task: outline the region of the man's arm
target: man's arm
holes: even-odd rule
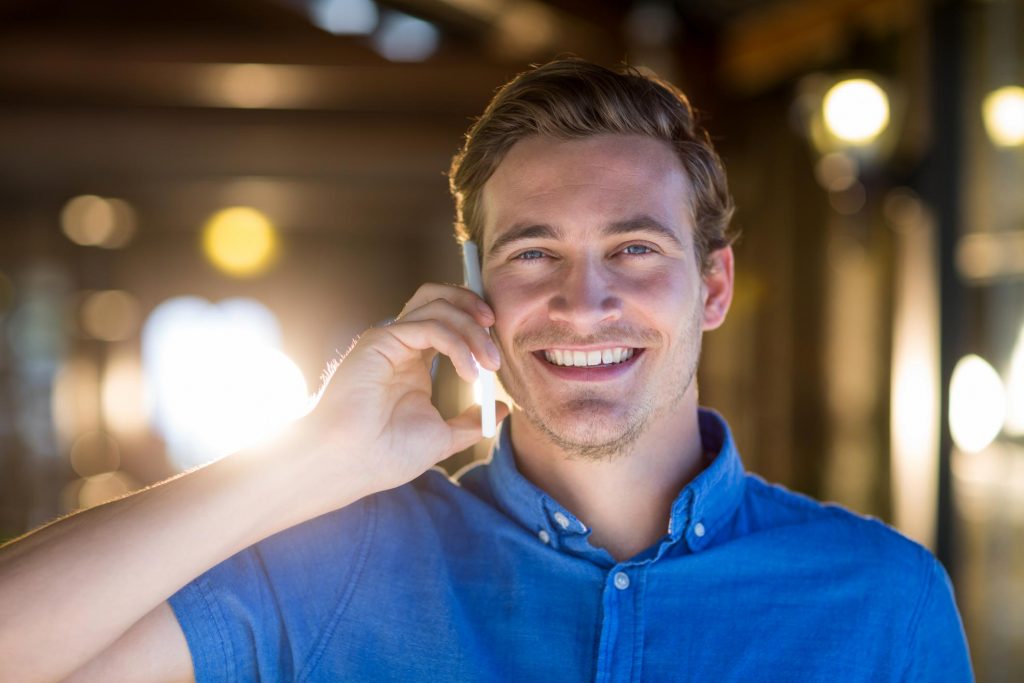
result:
[[[192,683],[194,679],[192,660],[183,632],[170,606],[165,602],[136,623],[112,645],[69,677],[62,683],[108,683],[112,681],[123,683],[159,681],[163,683]]]
[[[432,407],[429,368],[437,351],[449,356],[461,377],[470,381],[476,374],[473,355],[487,368],[497,369],[496,351],[484,328],[493,324],[493,315],[478,297],[460,287],[425,284],[409,302],[396,324],[367,331],[333,375],[316,410],[269,446],[241,452],[123,499],[76,514],[43,528],[0,549],[0,681],[57,681],[86,665],[117,642],[149,613],[169,615],[160,605],[190,580],[241,550],[277,532],[349,504],[366,495],[403,484],[454,452],[464,449],[480,439],[479,414],[475,408],[447,421]]]

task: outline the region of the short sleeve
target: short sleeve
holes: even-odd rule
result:
[[[956,605],[952,586],[948,576],[942,565],[929,554],[930,571],[920,609],[911,630],[907,653],[908,660],[904,680],[915,682],[942,681],[952,683],[970,682],[974,680],[965,633]]]
[[[180,624],[190,649],[197,682],[218,681],[293,681],[303,670],[303,665],[316,650],[331,621],[337,618],[364,561],[370,530],[370,507],[364,501],[277,534],[237,554],[196,578],[168,600]]]

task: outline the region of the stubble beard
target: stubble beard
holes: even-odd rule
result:
[[[680,344],[693,351],[684,355],[678,363],[666,369],[665,377],[675,376],[682,380],[674,385],[677,389],[658,401],[657,391],[644,391],[641,396],[629,398],[630,404],[623,416],[603,416],[612,402],[596,394],[577,396],[549,411],[537,410],[541,402],[532,400],[521,374],[509,371],[508,366],[503,364],[498,376],[508,394],[530,423],[554,446],[561,450],[571,459],[608,462],[633,453],[637,443],[653,422],[679,405],[694,382],[701,350],[701,310],[697,308],[686,324]],[[537,348],[535,336],[514,339],[513,348]],[[548,348],[557,348],[567,338],[563,336],[558,340],[539,345]],[[658,338],[653,332],[642,336],[648,339]],[[576,343],[601,343],[602,339]]]

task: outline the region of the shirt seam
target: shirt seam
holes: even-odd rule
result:
[[[219,604],[212,593],[212,589],[203,577],[195,582],[200,596],[211,617],[219,636],[221,656],[223,660],[221,670],[229,674],[226,680],[236,680],[238,676],[236,660],[230,634],[225,624],[225,620]]]
[[[316,666],[323,656],[341,620],[343,614],[350,603],[358,582],[365,567],[369,552],[370,542],[375,532],[377,519],[377,502],[375,497],[371,497],[366,500],[366,509],[363,514],[365,521],[363,527],[363,532],[357,547],[356,558],[343,591],[331,616],[301,671],[301,675],[296,678],[297,682],[309,680]]]
[[[924,589],[919,597],[906,632],[906,647],[902,648],[904,655],[903,664],[900,668],[900,680],[906,680],[911,660],[910,652],[914,645],[918,629],[924,609],[930,597],[935,582],[936,574],[934,564],[936,560],[923,563],[928,575],[924,582]],[[917,556],[921,557],[920,549]]]

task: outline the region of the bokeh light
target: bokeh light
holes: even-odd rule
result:
[[[117,341],[127,339],[136,333],[139,321],[139,304],[134,296],[124,290],[107,290],[89,293],[81,303],[80,320],[83,331],[93,338],[105,341]]]
[[[440,36],[438,29],[429,22],[398,12],[388,12],[374,36],[373,43],[376,50],[387,59],[397,62],[416,62],[423,61],[432,55],[438,47]]]
[[[281,89],[280,73],[272,66],[260,64],[239,64],[225,66],[220,73],[220,93],[228,104],[241,108],[263,108],[275,103],[279,96]]]
[[[957,446],[963,451],[970,453],[981,451],[993,441],[1000,431],[1004,422],[1006,408],[1004,387],[1000,378],[992,366],[979,356],[971,354],[962,358],[955,367],[951,377],[949,419],[952,436]]]
[[[1013,349],[1007,375],[1006,390],[1007,395],[1005,428],[1008,434],[1015,436],[1024,435],[1024,325],[1022,325]]]
[[[81,195],[73,198],[66,203],[61,212],[61,224],[63,232],[71,241],[83,246],[96,246],[111,249],[123,247],[129,243],[135,233],[136,225],[134,210],[126,201],[114,198],[105,198],[94,195]]]
[[[998,146],[1016,146],[1024,144],[1024,88],[1017,86],[1007,86],[998,89],[985,96],[982,105],[982,113],[986,130],[991,140]]]
[[[557,18],[553,14],[552,9],[543,3],[530,0],[520,0],[514,3],[508,3],[502,7],[497,17],[497,22],[499,49],[506,55],[523,59],[539,54],[548,46],[558,42]]]
[[[130,436],[144,433],[148,425],[151,400],[143,375],[141,363],[136,353],[121,349],[109,355],[105,364],[101,384],[101,404],[104,421],[109,428],[117,433]]]
[[[134,480],[123,472],[106,472],[85,478],[78,493],[79,508],[89,508],[107,502],[123,495],[137,487]]]
[[[120,465],[120,449],[116,440],[107,433],[97,430],[92,430],[81,434],[75,441],[71,448],[69,457],[72,468],[81,477],[88,477],[117,469]]]
[[[203,229],[202,244],[205,255],[219,270],[235,277],[250,277],[264,272],[275,260],[278,250],[278,240],[274,226],[266,215],[251,207],[236,206],[223,209],[211,216]]]
[[[309,7],[310,17],[317,26],[335,35],[369,35],[377,25],[378,19],[378,9],[373,0],[315,0]]]
[[[826,126],[833,136],[849,144],[860,145],[871,143],[884,131],[889,121],[889,99],[880,86],[868,79],[859,78],[841,81],[828,90],[823,99],[823,114]]]
[[[55,378],[51,406],[54,428],[64,444],[71,444],[81,433],[99,429],[100,421],[99,388],[99,371],[95,362],[87,357],[77,357],[62,365]]]
[[[61,495],[62,506],[67,511],[90,508],[102,504],[119,497],[137,488],[139,484],[130,476],[122,471],[109,471],[78,479],[72,482],[65,487]]]
[[[815,177],[820,186],[832,192],[840,192],[850,187],[853,183],[857,182],[859,170],[856,160],[849,155],[842,152],[832,152],[823,155],[815,165]]]
[[[143,328],[143,368],[154,399],[154,423],[167,442],[169,452],[176,465],[183,469],[204,463],[269,438],[306,412],[311,404],[302,371],[280,350],[281,336],[276,317],[263,305],[252,299],[228,299],[216,304],[194,297],[181,297],[166,301],[153,311]]]
[[[855,180],[849,183],[844,179],[829,187],[828,197],[830,205],[836,212],[842,215],[856,215],[866,206],[867,196],[866,189],[863,184]]]

